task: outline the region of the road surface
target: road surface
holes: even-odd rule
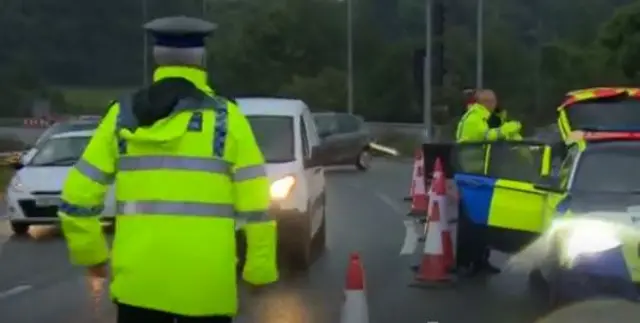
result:
[[[491,279],[467,281],[458,285],[455,289],[425,290],[406,287],[412,278],[408,268],[408,259],[398,257],[405,233],[403,222],[407,205],[401,199],[406,195],[411,165],[407,162],[380,160],[369,173],[361,173],[348,169],[331,171],[328,175],[328,250],[306,275],[292,276],[285,274],[277,285],[260,295],[242,293],[241,312],[238,323],[327,323],[338,322],[345,271],[350,251],[359,251],[363,259],[366,274],[371,323],[424,323],[428,322],[455,323],[471,322],[488,323],[502,322],[507,323],[532,322],[541,315],[541,310],[526,289],[526,279],[523,273],[508,272]],[[33,239],[11,239],[7,224],[0,221],[0,322],[31,323],[73,323],[114,322],[114,310],[105,295],[91,296],[90,289],[80,270],[69,265],[64,243],[54,228],[36,228]]]

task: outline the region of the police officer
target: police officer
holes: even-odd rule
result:
[[[248,221],[244,227],[248,246],[247,257],[242,276],[250,285],[263,285],[275,282],[278,278],[276,263],[276,223],[267,216],[269,201],[269,183],[265,174],[263,156],[257,145],[248,122],[236,105],[215,94],[208,85],[203,63],[205,58],[204,39],[215,29],[215,25],[199,19],[184,17],[168,17],[152,21],[143,26],[155,39],[153,54],[158,66],[154,73],[153,84],[113,103],[97,129],[80,160],[70,172],[64,186],[59,214],[73,264],[87,267],[90,276],[103,278],[107,276],[109,253],[99,220],[104,198],[111,184],[115,184],[116,229],[111,260],[111,295],[118,308],[118,323],[231,322],[237,311],[235,220]]]
[[[457,142],[473,142],[492,141],[519,136],[521,125],[515,121],[506,121],[496,127],[492,127],[489,122],[497,107],[497,99],[494,92],[490,90],[476,90],[475,95],[475,102],[468,109],[458,124],[456,136]],[[466,216],[461,216],[459,222],[457,268],[469,274],[474,275],[484,272],[492,274],[500,273],[500,269],[493,266],[488,262],[489,254],[486,239],[486,229],[478,227],[472,223]],[[479,146],[479,152],[469,151],[466,155],[460,156],[463,168],[467,171],[483,173],[484,157],[483,148]]]

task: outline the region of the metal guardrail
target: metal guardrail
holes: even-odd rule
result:
[[[22,133],[29,132],[28,138],[23,138],[27,141],[36,140],[32,138],[34,133],[38,133],[44,130],[49,124],[44,120],[33,118],[0,118],[0,137],[4,136],[15,129]],[[409,135],[420,135],[424,133],[424,126],[421,124],[415,123],[395,123],[373,122],[367,122],[367,125],[373,134],[380,134],[388,132],[392,132]],[[16,133],[15,135],[19,137],[24,137]]]
[[[409,133],[419,133],[423,132],[424,126],[420,123],[396,123],[374,122],[367,122],[367,124],[373,132],[379,131],[390,130]],[[23,128],[46,128],[48,124],[44,119],[30,118],[0,118],[0,127],[5,128],[12,128],[16,127]]]

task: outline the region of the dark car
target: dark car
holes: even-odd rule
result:
[[[355,165],[359,170],[366,171],[370,166],[372,157],[369,145],[371,141],[371,136],[362,117],[347,113],[323,112],[313,114],[317,130],[323,144],[331,153],[327,164],[334,165]]]

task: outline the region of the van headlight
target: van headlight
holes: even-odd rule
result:
[[[572,260],[581,255],[594,254],[615,248],[621,245],[621,242],[616,233],[613,227],[603,222],[597,221],[580,221],[568,231],[568,235],[566,247],[567,256]]]
[[[281,200],[287,198],[290,194],[296,182],[295,178],[289,175],[284,177],[273,182],[270,187],[270,195],[273,200]]]

